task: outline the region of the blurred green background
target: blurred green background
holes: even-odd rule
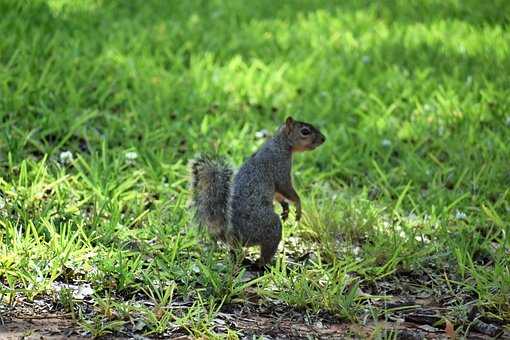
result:
[[[254,130],[266,128],[272,131],[289,114],[320,125],[329,135],[329,144],[312,158],[335,179],[348,182],[359,179],[376,181],[379,177],[372,164],[374,160],[385,170],[392,185],[406,184],[410,179],[417,186],[461,176],[468,182],[488,161],[497,166],[488,167],[479,185],[485,194],[499,194],[502,185],[509,185],[509,176],[503,167],[497,167],[508,159],[507,136],[509,47],[507,2],[408,1],[324,1],[272,2],[258,1],[249,5],[241,1],[146,2],[142,1],[63,1],[2,1],[1,86],[2,143],[0,148],[4,163],[8,153],[15,163],[31,155],[38,157],[65,149],[94,152],[103,140],[111,151],[132,148],[170,162],[185,158],[195,152],[213,148],[234,155],[237,162],[257,147],[252,137]],[[439,170],[446,178],[436,178]],[[403,165],[396,174],[395,165]]]

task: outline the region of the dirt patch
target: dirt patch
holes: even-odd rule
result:
[[[4,323],[0,325],[0,338],[8,340],[13,339],[49,339],[53,340],[74,338],[72,339],[87,339],[88,337],[82,335],[77,325],[73,320],[65,318],[66,317],[57,315],[55,316],[47,316],[24,318],[13,318],[8,320],[4,320]]]
[[[264,313],[242,312],[238,310],[230,313],[219,313],[217,320],[219,330],[227,325],[239,331],[241,336],[263,336],[269,339],[327,339],[350,338],[357,339],[370,338],[377,334],[382,335],[397,336],[397,339],[450,339],[444,329],[408,322],[374,322],[364,325],[354,324],[346,322],[340,323],[323,320],[314,317],[310,318],[302,314],[294,312],[288,312],[284,315],[277,316]],[[44,315],[46,316],[15,317],[3,320],[3,324],[0,325],[0,339],[4,340],[33,339],[55,340],[64,339],[91,339],[90,335],[83,331],[76,322],[68,318],[68,315]],[[486,339],[493,338],[480,333],[472,332],[469,339]],[[108,335],[102,339],[124,339],[133,338],[119,335]],[[188,336],[180,335],[178,339],[192,339]],[[501,339],[508,339],[508,334],[501,334]]]
[[[445,309],[437,306],[431,299],[414,299],[410,301],[395,298],[384,301],[383,308],[395,310],[386,315],[386,321],[380,319],[376,321],[365,319],[355,323],[344,320],[326,312],[312,313],[295,309],[281,302],[264,303],[253,291],[242,304],[225,304],[213,320],[213,330],[219,334],[225,334],[230,330],[235,330],[241,338],[262,337],[266,339],[328,339],[349,338],[356,339],[377,338],[416,339],[446,339],[463,335],[464,330],[458,329],[440,313]],[[50,296],[40,296],[31,301],[19,295],[12,306],[0,305],[0,339],[88,339],[92,337],[72,317],[73,313],[65,313],[62,305],[54,302]],[[131,321],[101,339],[159,338],[192,339],[188,332],[177,324],[170,326],[163,334],[144,336],[146,329],[141,315],[133,314]],[[510,339],[508,328],[476,319],[470,322],[469,331],[469,339],[491,339],[495,338]],[[97,316],[91,301],[81,300],[81,304],[75,306],[80,312],[75,311],[74,315],[81,315],[85,320]],[[183,307],[182,303],[174,308]],[[149,306],[151,302],[144,301]],[[143,299],[138,303],[144,303]]]

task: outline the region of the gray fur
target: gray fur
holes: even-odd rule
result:
[[[275,195],[282,197],[279,201],[284,209],[283,218],[288,214],[288,202],[293,202],[296,207],[296,221],[301,217],[301,206],[299,197],[292,185],[291,173],[293,152],[311,150],[323,143],[325,139],[318,129],[309,124],[296,121],[289,117],[273,138],[269,140],[243,164],[231,182],[233,170],[221,159],[213,159],[206,156],[200,156],[191,163],[192,181],[192,200],[198,222],[206,226],[211,234],[222,241],[243,246],[261,246],[261,257],[258,264],[263,265],[269,263],[276,251],[282,235],[282,224],[278,215],[274,211]],[[306,127],[310,132],[305,136],[299,133]]]
[[[190,163],[191,175],[192,179],[191,183],[192,199],[192,205],[195,211],[195,218],[201,227],[206,227],[211,235],[223,241],[226,241],[225,228],[229,223],[231,214],[230,205],[230,190],[232,179],[233,171],[222,158],[213,159],[205,155],[201,155],[195,159]]]

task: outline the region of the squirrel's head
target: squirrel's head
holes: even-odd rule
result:
[[[326,138],[319,130],[311,124],[295,120],[289,116],[282,127],[282,133],[286,135],[291,145],[292,152],[301,152],[315,149],[316,148],[325,142]]]

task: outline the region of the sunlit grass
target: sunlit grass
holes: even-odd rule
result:
[[[354,322],[382,316],[387,312],[377,303],[400,291],[379,292],[372,288],[386,281],[397,287],[400,275],[433,275],[432,283],[423,288],[437,295],[471,296],[482,315],[509,324],[510,192],[510,102],[509,98],[510,40],[507,2],[422,1],[420,6],[403,1],[388,2],[264,1],[253,2],[51,1],[1,2],[0,41],[0,297],[4,303],[13,303],[18,293],[31,298],[47,294],[74,314],[92,336],[115,332],[140,320],[138,332],[162,334],[177,329],[200,338],[229,331],[215,329],[214,320],[222,306],[244,302],[255,290],[263,304],[281,300],[290,307],[316,314],[324,310],[339,318]],[[245,270],[221,248],[212,248],[192,226],[188,209],[186,163],[197,152],[216,152],[229,156],[237,166],[263,142],[254,135],[263,128],[273,132],[287,114],[320,126],[327,136],[327,143],[312,153],[295,155],[294,177],[304,205],[303,223],[286,222],[282,251],[271,271],[255,281],[248,281]],[[81,310],[79,301],[55,285],[89,282],[94,292],[94,316]],[[458,318],[456,326],[466,328],[470,321]],[[146,299],[134,306],[131,299]]]

